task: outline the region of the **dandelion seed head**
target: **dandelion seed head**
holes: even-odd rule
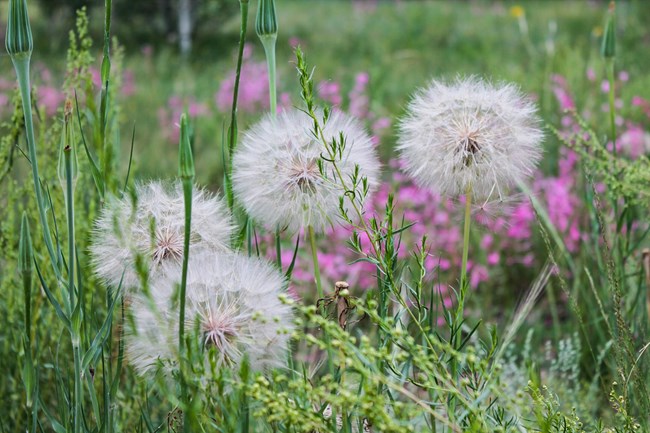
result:
[[[407,171],[421,186],[452,196],[463,195],[471,184],[473,198],[489,198],[502,200],[513,185],[532,175],[542,155],[541,144],[543,137],[535,105],[521,94],[519,89],[511,84],[492,84],[474,77],[447,82],[433,81],[428,87],[417,92],[408,107],[408,114],[401,120],[398,149]]]
[[[179,268],[183,257],[185,212],[183,191],[180,182],[168,186],[159,181],[136,184],[135,190],[136,202],[129,197],[109,199],[95,224],[91,248],[92,265],[96,273],[115,289],[122,284],[123,289],[132,289],[139,286],[140,279],[136,270],[136,257],[140,256],[150,277],[157,273],[165,273]],[[228,251],[234,227],[231,217],[223,200],[202,189],[194,187],[192,199],[192,216],[190,242],[192,252],[204,249],[216,251]]]
[[[319,166],[320,155],[328,155],[325,146],[313,136],[313,121],[306,113],[295,109],[282,112],[276,118],[269,116],[265,117],[246,132],[235,153],[233,165],[233,189],[250,215],[269,229],[286,228],[293,232],[310,225],[317,231],[321,231],[335,223],[339,213],[339,198],[345,193],[331,164],[326,162]],[[345,138],[345,147],[337,164],[344,180],[348,185],[357,165],[361,177],[366,177],[371,190],[378,184],[379,164],[370,136],[358,121],[342,112],[334,110],[323,128],[324,138],[329,141],[339,138],[341,133]],[[348,211],[353,209],[347,197],[344,201],[344,208]]]
[[[246,355],[252,369],[258,370],[285,365],[289,336],[293,326],[293,313],[291,307],[282,303],[278,297],[284,292],[285,281],[282,276],[272,265],[257,258],[233,254],[215,254],[207,251],[190,255],[186,293],[186,333],[191,336],[194,331],[203,348],[207,367],[210,355],[215,357],[218,368],[236,368]],[[177,293],[174,289],[179,283],[180,276],[168,274],[151,282],[151,299],[142,293],[134,294],[132,303],[133,319],[125,336],[127,357],[138,373],[143,374],[160,368],[168,373],[176,363],[179,312],[176,299]]]

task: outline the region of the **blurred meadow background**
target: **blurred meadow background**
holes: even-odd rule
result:
[[[650,258],[644,270],[644,249],[648,247],[648,156],[650,152],[650,3],[643,0],[616,1],[616,49],[614,81],[609,80],[601,51],[608,1],[392,1],[278,0],[277,58],[278,107],[302,106],[294,51],[299,45],[312,65],[317,100],[344,110],[362,120],[377,147],[383,168],[382,181],[370,207],[381,214],[391,193],[395,195],[394,219],[416,224],[400,236],[399,260],[412,261],[426,234],[425,278],[446,308],[453,307],[462,245],[462,203],[419,188],[401,172],[396,152],[397,126],[414,91],[432,79],[476,75],[497,82],[514,82],[536,102],[545,125],[544,157],[530,187],[539,209],[526,199],[513,201],[506,211],[491,209],[489,204],[475,206],[468,271],[472,294],[465,311],[472,324],[482,323],[475,336],[489,342],[493,329],[506,330],[528,289],[550,261],[554,269],[533,309],[502,356],[504,388],[514,395],[532,383],[541,387],[530,393],[535,410],[521,418],[539,422],[531,431],[647,431],[649,362],[646,352],[650,328]],[[223,151],[230,119],[240,25],[239,3],[233,0],[144,1],[114,0],[112,30],[113,102],[110,132],[115,151],[113,169],[120,185],[129,171],[130,181],[176,177],[178,168],[179,117],[186,110],[191,124],[197,183],[213,191],[223,190]],[[77,91],[94,110],[100,90],[104,21],[103,0],[29,0],[34,43],[31,72],[44,180],[56,188],[56,161],[65,100]],[[29,415],[25,405],[22,295],[17,269],[21,211],[36,209],[30,199],[29,164],[24,151],[20,104],[10,55],[0,55],[0,217],[0,374],[0,431],[18,431]],[[71,400],[53,385],[72,380],[58,373],[58,348],[67,341],[44,294],[34,291],[39,326],[31,332],[41,346],[40,391],[43,405],[51,408],[38,431],[56,431],[57,407]],[[113,400],[116,431],[170,431],[172,408],[128,369]],[[268,75],[263,47],[255,34],[256,1],[251,1],[239,93],[238,125],[240,134],[269,110]],[[376,285],[375,267],[358,259],[346,242],[352,231],[336,227],[319,241],[319,260],[326,288],[346,279],[354,296],[362,297]],[[83,150],[78,150],[81,177],[87,182],[75,192],[84,202],[77,232],[80,260],[84,263],[93,220],[102,204],[92,194],[93,182]],[[576,144],[575,134],[592,134],[611,150],[609,95],[615,85],[616,153],[622,162],[611,163]],[[306,304],[314,304],[313,269],[307,249],[298,252],[289,292]],[[611,271],[601,235],[602,226],[610,227],[617,271]],[[100,288],[87,302],[105,315],[104,286],[89,275],[89,285]],[[259,232],[261,255],[274,259],[273,233]],[[184,7],[191,22],[189,36],[181,37],[178,23]],[[292,261],[294,238],[282,238],[284,264]],[[90,83],[71,81],[70,72],[84,68]],[[8,1],[0,2],[0,34],[7,21]],[[611,272],[619,276],[617,290],[612,289]],[[116,359],[117,343],[104,349]],[[434,322],[444,328],[444,315],[441,311]],[[613,430],[599,430],[601,418]],[[155,430],[149,417],[166,428]],[[63,198],[53,203],[63,213]],[[110,333],[118,340],[118,325]],[[626,178],[631,172],[647,174]],[[612,170],[622,170],[612,179]]]

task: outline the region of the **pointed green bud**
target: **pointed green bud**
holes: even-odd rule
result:
[[[615,57],[615,47],[616,43],[615,30],[615,1],[610,2],[603,35],[601,49],[601,53],[604,58],[611,58]]]
[[[14,56],[23,57],[30,57],[33,49],[33,41],[30,23],[27,10],[26,0],[9,0],[9,11],[7,24],[5,45],[8,53],[13,59]]]
[[[180,127],[179,171],[179,175],[183,180],[188,179],[193,179],[195,175],[195,169],[191,146],[190,131],[186,114],[181,114]]]
[[[258,0],[258,5],[256,19],[256,33],[260,38],[272,36],[277,36],[278,30],[277,21],[277,17],[275,9],[275,0]]]
[[[69,165],[70,175],[70,179],[73,190],[76,185],[78,174],[78,164],[76,152],[76,147],[73,123],[73,108],[71,100],[67,100],[65,104],[64,113],[64,125],[60,144],[58,165],[57,172],[63,190],[66,191],[67,179],[67,165]]]

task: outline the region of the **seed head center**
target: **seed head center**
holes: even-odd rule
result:
[[[293,160],[289,168],[289,172],[290,182],[298,187],[299,190],[304,193],[314,193],[320,175],[316,158],[307,160],[308,161]]]
[[[467,167],[471,166],[475,160],[476,156],[481,150],[481,146],[478,140],[477,134],[473,132],[469,132],[460,140],[459,145],[459,152],[461,153],[462,157],[463,164]]]
[[[209,315],[203,324],[203,331],[205,344],[214,346],[220,353],[227,354],[227,350],[223,350],[229,345],[236,335],[237,331],[233,323],[225,318],[216,317]]]
[[[183,236],[176,232],[168,229],[157,230],[156,235],[156,243],[153,254],[153,259],[154,263],[159,264],[164,261],[171,259],[176,260],[180,260],[183,255]]]

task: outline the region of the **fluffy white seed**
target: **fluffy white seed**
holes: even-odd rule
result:
[[[280,113],[277,118],[266,116],[246,132],[235,153],[233,165],[233,189],[250,216],[269,229],[286,228],[293,232],[310,225],[317,231],[322,231],[336,221],[339,214],[339,199],[345,193],[330,163],[324,163],[325,177],[319,172],[318,161],[321,155],[327,155],[325,146],[312,135],[313,122],[311,118],[301,111],[295,109]],[[343,180],[350,186],[350,177],[358,165],[360,176],[367,179],[371,189],[377,185],[379,173],[379,162],[369,135],[357,120],[339,111],[333,111],[323,129],[326,141],[338,140],[341,133],[345,138],[346,146],[341,158],[337,161]],[[344,207],[350,217],[354,217],[349,199],[345,198]]]
[[[497,200],[503,199],[511,186],[533,174],[542,154],[541,144],[543,137],[535,105],[521,94],[519,89],[511,84],[494,85],[474,77],[449,82],[433,81],[428,87],[417,92],[408,106],[407,114],[401,121],[398,149],[405,164],[407,172],[422,186],[450,196],[465,194],[470,187],[474,198]]]
[[[270,264],[258,258],[232,254],[217,254],[204,252],[190,256],[187,281],[185,330],[188,336],[198,332],[199,346],[204,347],[207,366],[209,353],[215,353],[217,365],[222,368],[236,368],[245,355],[249,359],[251,369],[257,370],[285,365],[290,332],[293,327],[293,313],[291,307],[281,302],[279,297],[284,291],[285,281],[281,274]],[[175,364],[178,342],[178,328],[179,312],[176,288],[180,281],[180,275],[168,275],[151,282],[151,298],[141,292],[132,298],[131,308],[133,319],[127,327],[126,342],[126,353],[129,361],[140,375],[162,366],[162,371],[169,371]]]
[[[92,262],[95,272],[115,289],[121,285],[123,289],[132,289],[139,286],[140,279],[136,270],[136,257],[140,255],[150,278],[169,271],[176,272],[180,267],[183,255],[185,210],[183,192],[180,182],[167,186],[159,181],[136,184],[136,203],[128,196],[110,199],[96,221],[91,249]],[[192,199],[192,213],[190,247],[193,254],[202,250],[228,251],[234,227],[230,214],[223,200],[204,190],[194,187]]]

